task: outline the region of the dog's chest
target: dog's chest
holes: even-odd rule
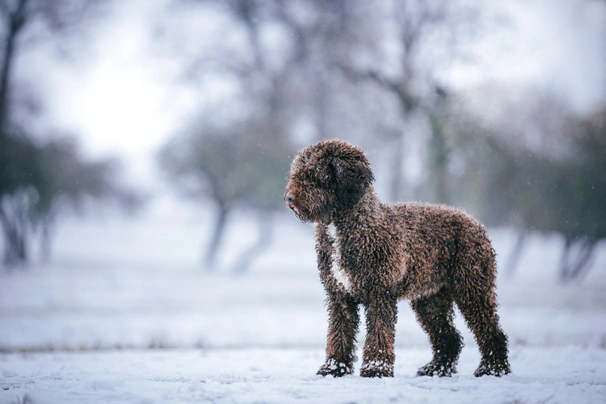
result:
[[[348,293],[352,293],[352,280],[350,274],[342,267],[341,258],[341,242],[334,224],[330,224],[328,227],[328,232],[334,241],[332,253],[331,275],[338,286],[342,288]]]

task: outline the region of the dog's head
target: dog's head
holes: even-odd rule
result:
[[[291,166],[284,198],[289,208],[304,222],[315,222],[330,223],[333,219],[336,212],[348,210],[357,204],[369,188],[374,179],[369,163],[362,150],[346,142],[339,140],[328,140],[319,142],[304,149],[296,156]]]

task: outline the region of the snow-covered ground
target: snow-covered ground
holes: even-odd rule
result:
[[[71,221],[60,227],[52,263],[0,274],[0,403],[84,403],[88,402],[163,403],[195,402],[248,403],[258,402],[281,403],[483,402],[494,403],[605,403],[606,395],[606,248],[602,244],[591,273],[577,284],[558,284],[556,268],[562,241],[557,237],[533,236],[513,278],[500,273],[498,287],[502,325],[509,336],[513,374],[501,378],[471,376],[480,359],[477,346],[460,316],[455,320],[466,342],[459,364],[459,374],[451,378],[415,378],[416,369],[429,361],[432,352],[407,303],[401,302],[397,328],[395,379],[367,380],[356,375],[339,379],[316,377],[315,372],[322,362],[327,321],[322,288],[316,273],[312,229],[286,214],[278,219],[274,245],[246,274],[237,277],[229,273],[230,263],[256,238],[254,222],[240,218],[231,223],[219,268],[213,273],[206,273],[198,265],[210,216],[181,214],[170,218],[138,219],[112,218]],[[490,230],[498,254],[506,258],[514,240],[506,230]]]
[[[96,402],[119,403],[179,403],[183,402],[252,403],[519,403],[603,403],[606,398],[605,350],[578,347],[516,347],[512,349],[513,374],[500,379],[492,377],[476,378],[471,375],[479,358],[473,349],[467,349],[462,355],[459,375],[449,378],[414,377],[416,369],[428,360],[428,350],[414,347],[397,348],[396,375],[393,379],[367,379],[353,376],[337,379],[313,376],[324,357],[320,348],[260,348],[156,351],[136,350],[101,352],[20,354],[3,355],[1,363],[3,377],[0,401],[30,403],[79,403]]]

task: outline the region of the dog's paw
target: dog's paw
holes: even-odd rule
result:
[[[474,376],[478,377],[485,376],[493,376],[500,377],[511,373],[510,366],[507,361],[500,363],[490,363],[482,361],[479,366],[474,373]]]
[[[360,376],[365,377],[393,377],[394,373],[393,364],[384,361],[378,360],[364,363],[361,368],[360,372]]]
[[[333,359],[328,359],[325,364],[321,366],[317,373],[318,375],[325,376],[331,375],[334,377],[340,377],[354,373],[353,372],[353,365]]]
[[[417,370],[417,376],[431,376],[446,377],[450,377],[457,372],[455,363],[451,362],[438,362],[433,360]]]

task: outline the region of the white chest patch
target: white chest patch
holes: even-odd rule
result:
[[[334,240],[331,271],[333,277],[339,285],[343,287],[346,292],[351,292],[351,280],[349,276],[345,270],[341,267],[340,262],[341,257],[340,250],[340,241],[334,224],[330,224],[328,227],[328,232]]]

